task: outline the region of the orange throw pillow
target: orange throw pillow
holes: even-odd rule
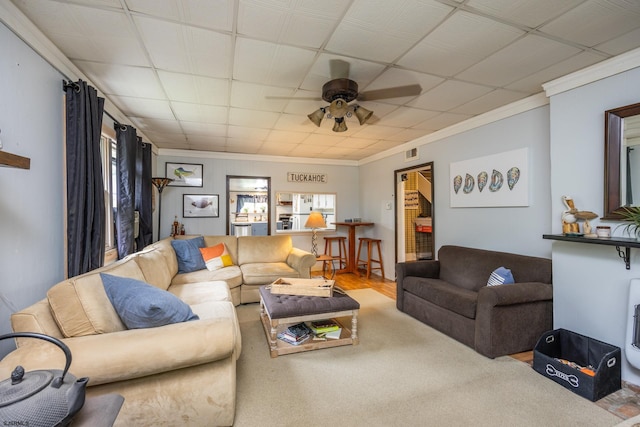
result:
[[[229,266],[233,265],[233,263],[230,255],[225,244],[221,242],[220,244],[213,246],[199,249],[205,262],[206,266],[208,270],[213,271]]]

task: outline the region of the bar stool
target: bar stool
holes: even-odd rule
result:
[[[381,239],[367,238],[359,238],[360,242],[356,259],[357,266],[361,265],[366,266],[366,278],[369,278],[372,270],[380,270],[381,272],[382,278],[384,278],[384,271],[382,259],[381,248]],[[366,243],[367,259],[365,260],[360,260],[362,245]],[[372,253],[374,244],[377,248],[378,254],[378,259],[372,258]],[[371,263],[377,263],[380,267],[373,267]]]
[[[344,269],[347,265],[347,261],[346,236],[324,236],[325,242],[324,254],[333,258],[339,260],[339,269]],[[333,256],[332,251],[334,241],[338,244],[337,248],[338,252],[338,256]]]

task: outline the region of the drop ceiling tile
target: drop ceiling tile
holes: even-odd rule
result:
[[[227,122],[228,108],[223,106],[215,106],[177,102],[170,102],[177,119],[182,121],[225,124]]]
[[[236,126],[242,126],[267,129],[272,127],[278,119],[280,115],[279,113],[262,111],[234,108],[230,108],[229,113],[229,119],[228,124]]]
[[[319,155],[326,151],[326,147],[322,147],[310,145],[299,145],[290,151],[290,155],[297,157],[314,157]]]
[[[253,141],[264,141],[268,135],[269,131],[266,129],[250,128],[246,127],[234,126],[229,125],[228,130],[228,134],[229,138],[234,138],[239,140],[248,142]]]
[[[278,130],[272,130],[269,134],[265,140],[265,143],[270,143],[275,144],[279,143],[292,144],[298,144],[302,142],[308,135],[308,133],[298,132],[294,132]]]
[[[456,78],[467,81],[501,87],[511,83],[568,58],[580,52],[580,49],[560,43],[556,41],[534,35],[528,35],[457,75]]]
[[[422,129],[430,131],[435,131],[443,129],[447,127],[463,121],[468,119],[472,117],[471,115],[467,115],[452,113],[443,113],[427,120],[415,127],[417,129]]]
[[[505,88],[511,90],[525,92],[531,94],[537,93],[542,91],[542,84],[581,69],[602,61],[607,58],[594,52],[581,52],[579,54],[557,63],[506,86]]]
[[[150,118],[165,119],[170,120],[175,118],[171,110],[169,102],[165,100],[159,100],[122,96],[110,95],[109,98],[124,114],[130,117]]]
[[[423,136],[427,134],[427,131],[424,130],[411,128],[412,129],[406,129],[402,131],[395,135],[387,137],[387,140],[399,142],[403,143],[412,141]]]
[[[403,128],[411,127],[425,120],[438,114],[439,113],[420,109],[408,107],[399,107],[398,109],[384,116],[384,125]]]
[[[371,146],[370,148],[375,150],[375,152],[379,152],[391,149],[401,145],[401,143],[396,141],[386,140],[380,140]]]
[[[189,144],[194,146],[199,145],[209,145],[210,149],[214,146],[221,147],[223,152],[227,144],[227,139],[223,134],[222,136],[216,135],[189,135],[188,140]]]
[[[190,137],[201,136],[205,136],[226,137],[227,133],[227,124],[220,124],[197,122],[181,121],[181,126],[184,132]]]
[[[153,16],[159,17],[170,20],[179,20],[180,22],[211,29],[226,31],[232,31],[233,25],[234,0],[165,0],[160,2],[156,0],[127,0],[127,5],[131,11]]]
[[[640,2],[625,0],[592,0],[583,3],[574,9],[540,28],[542,32],[590,47],[600,44],[621,36],[630,31],[640,27]]]
[[[234,80],[231,85],[231,90],[230,105],[234,107],[258,110],[278,112],[282,111],[285,107],[295,92],[291,89],[282,88],[271,86],[266,86],[253,83],[242,82]]]
[[[569,10],[583,2],[585,0],[564,0],[560,1],[556,0],[469,0],[465,5],[485,13],[518,24],[533,28],[537,27]]]
[[[298,144],[287,143],[281,142],[272,142],[266,141],[260,148],[258,152],[259,154],[277,156],[287,156]]]
[[[162,88],[154,72],[149,68],[144,68],[128,66],[112,65],[100,63],[86,62],[77,61],[76,64],[99,88],[104,94],[155,99],[165,99],[166,97]]]
[[[410,102],[407,105],[422,109],[434,111],[447,111],[470,101],[491,91],[490,87],[484,86],[453,80],[448,80],[443,83]]]
[[[479,16],[462,11],[458,11],[413,48],[399,60],[398,64],[411,69],[443,76],[453,76],[463,70],[502,48],[525,34],[522,30]]]
[[[349,4],[343,1],[337,0],[324,1],[320,4],[309,1],[293,2],[240,0],[238,15],[238,34],[274,42],[280,42],[297,46],[319,48],[327,40],[337,21]]]
[[[169,72],[159,70],[158,75],[165,91],[170,100],[191,103],[199,103],[211,105],[226,105],[229,98],[229,81],[226,79],[218,79],[199,76],[194,75]]]
[[[309,50],[239,37],[236,41],[233,78],[241,81],[266,84],[276,86],[296,88],[302,81],[305,74],[312,64],[315,55],[313,51]]]
[[[371,59],[390,63],[396,58],[400,56],[432,29],[454,9],[449,6],[431,1],[407,0],[390,2],[386,0],[355,0],[351,7],[327,44],[327,50],[333,52],[365,59]]]
[[[181,127],[179,122],[174,120],[159,119],[149,118],[136,118],[136,128],[146,134],[148,132],[159,132],[168,134],[179,135],[183,136],[183,131]]]
[[[156,68],[170,71],[183,72],[211,77],[229,78],[231,51],[231,36],[208,30],[136,16],[134,20],[139,30],[154,64]]]
[[[304,140],[304,144],[319,145],[317,146],[331,147],[339,145],[344,143],[346,139],[341,133],[332,132],[332,134],[328,135],[315,134],[311,135],[306,139]]]
[[[526,93],[511,91],[503,89],[496,89],[482,96],[451,110],[450,112],[464,114],[469,116],[482,114],[489,111],[524,98],[529,95]]]
[[[618,55],[634,49],[638,47],[638,40],[640,40],[640,29],[636,29],[618,37],[610,40],[604,43],[597,45],[596,48],[597,49],[612,55]]]
[[[357,130],[354,135],[358,137],[358,138],[373,139],[377,138],[378,139],[389,137],[395,135],[399,132],[403,130],[402,128],[379,125],[365,125],[357,128]],[[355,125],[357,126],[357,122]]]
[[[282,114],[274,127],[274,129],[286,131],[294,131],[299,132],[310,133],[315,131],[316,127],[305,115],[291,114]]]
[[[341,145],[342,147],[347,148],[352,150],[361,149],[369,147],[379,140],[377,139],[372,139],[364,138],[352,137],[346,139]]]
[[[174,144],[185,144],[187,143],[186,139],[184,135],[168,134],[160,132],[148,131],[144,133],[153,141],[153,143],[161,148],[174,148]]]

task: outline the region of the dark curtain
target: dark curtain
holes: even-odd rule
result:
[[[136,161],[135,200],[135,208],[139,213],[139,232],[138,236],[135,240],[136,244],[136,249],[140,250],[152,243],[153,238],[152,221],[152,192],[153,190],[151,180],[152,173],[151,169],[152,153],[151,144],[142,142],[141,138],[138,138]]]
[[[136,196],[135,194],[136,172],[136,160],[138,141],[136,129],[130,126],[115,123],[117,146],[117,168],[117,207],[115,220],[116,226],[116,235],[118,256],[119,260],[135,251],[134,224],[134,216]]]
[[[101,127],[104,108],[104,99],[97,96],[97,91],[82,80],[76,82],[62,82],[66,97],[66,163],[67,185],[67,217],[68,277],[73,277],[101,267],[104,261],[105,245],[105,202],[100,145]]]

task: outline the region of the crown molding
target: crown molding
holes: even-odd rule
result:
[[[260,155],[238,153],[216,152],[176,149],[164,149],[160,148],[158,151],[158,156],[184,157],[193,159],[193,157],[226,160],[257,161],[268,162],[272,163],[274,162],[300,164],[300,163],[309,164],[316,164],[338,166],[358,166],[358,161],[352,160],[342,160],[319,158],[293,157]]]
[[[588,67],[543,84],[543,88],[547,96],[550,97],[576,88],[629,70],[640,66],[640,48],[638,48],[600,62]]]
[[[362,165],[388,157],[407,150],[441,140],[503,119],[549,104],[549,100],[542,91],[539,93],[471,118],[443,129],[416,139],[385,151],[368,157],[359,161],[358,164]],[[424,161],[421,159],[417,159],[416,162]]]

